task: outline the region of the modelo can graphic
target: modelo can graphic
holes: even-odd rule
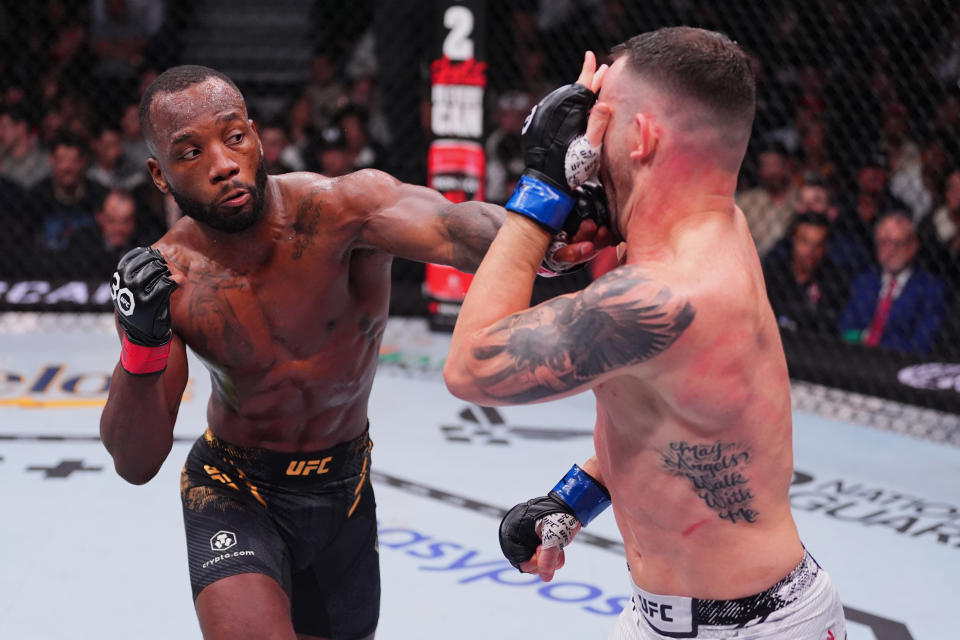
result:
[[[450,201],[455,203],[484,199],[485,155],[483,148],[479,143],[465,140],[434,140],[428,154],[428,185],[444,194]],[[424,294],[427,300],[429,324],[433,330],[452,330],[461,305],[473,276],[446,265],[426,264]]]

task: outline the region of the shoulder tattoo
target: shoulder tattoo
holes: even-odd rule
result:
[[[650,360],[670,347],[693,322],[695,311],[690,302],[673,294],[669,288],[644,276],[637,268],[627,267],[599,279],[577,295],[554,298],[532,309],[506,318],[488,330],[486,343],[474,349],[472,355],[484,365],[479,382],[487,393],[511,401],[530,402],[575,388],[606,372]]]

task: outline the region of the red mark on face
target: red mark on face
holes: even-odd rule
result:
[[[704,519],[693,524],[687,528],[682,532],[682,536],[685,537],[689,536],[691,534],[698,528],[709,521],[709,517],[708,519]]]
[[[828,630],[827,633],[827,640],[835,640],[835,637],[832,631]]]

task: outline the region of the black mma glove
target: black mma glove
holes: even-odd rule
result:
[[[171,332],[170,325],[169,298],[177,285],[170,277],[170,272],[162,255],[157,249],[139,247],[130,251],[121,258],[111,284],[111,297],[117,312],[117,318],[124,332],[120,362],[126,372],[136,375],[142,375],[160,372],[165,368],[170,346]]]
[[[586,182],[574,190],[575,203],[561,230],[554,234],[537,274],[542,277],[551,277],[572,273],[584,267],[589,261],[574,263],[560,260],[555,257],[557,252],[568,245],[570,241],[575,236],[583,220],[592,220],[598,228],[610,226],[610,220],[607,200],[605,191],[602,186],[594,182]]]
[[[588,88],[580,84],[570,84],[556,89],[535,105],[525,121],[522,133],[522,144],[524,151],[525,169],[513,194],[506,205],[507,209],[529,217],[555,232],[561,229],[568,214],[574,205],[572,190],[587,179],[596,166],[597,150],[585,143],[585,132],[590,109],[596,101],[596,95]]]
[[[502,552],[514,567],[520,569],[521,564],[531,559],[541,542],[546,546],[564,546],[570,542],[582,526],[587,525],[610,504],[610,495],[606,488],[578,466],[574,464],[571,469],[546,496],[533,499],[515,506],[507,512],[500,524],[499,535]]]

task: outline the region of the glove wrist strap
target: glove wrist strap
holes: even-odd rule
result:
[[[529,174],[525,173],[520,179],[511,197],[505,205],[506,209],[526,216],[540,223],[555,232],[561,228],[575,202],[573,197],[559,188]]]
[[[585,526],[611,504],[610,495],[606,488],[594,479],[575,463],[564,477],[556,484],[551,493],[569,505],[577,519]]]
[[[145,375],[160,372],[165,369],[170,349],[170,342],[154,347],[139,345],[130,341],[124,331],[122,339],[122,345],[120,359],[120,364],[126,372],[135,375]]]

